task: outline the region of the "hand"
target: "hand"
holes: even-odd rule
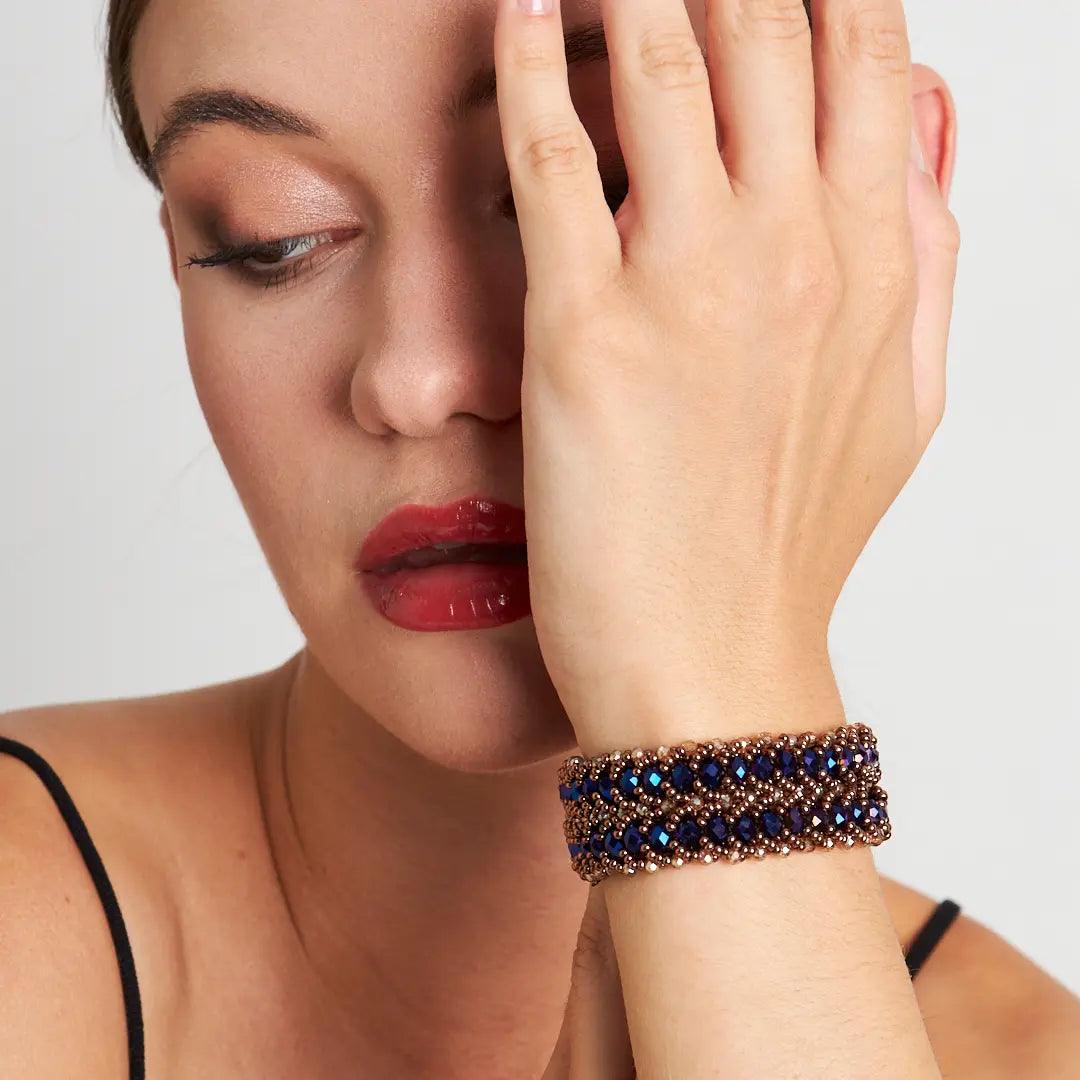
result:
[[[909,163],[912,127],[908,46],[901,1],[816,0],[813,46],[802,7],[787,0],[709,0],[706,65],[682,0],[602,0],[616,123],[629,178],[629,195],[614,217],[605,203],[594,148],[569,96],[560,14],[526,16],[514,0],[500,0],[495,36],[499,114],[527,268],[522,414],[532,614],[546,666],[587,753],[663,738],[651,719],[689,700],[714,702],[717,716],[730,715],[734,735],[748,730],[739,712],[763,701],[781,674],[825,684],[827,626],[840,589],[870,534],[912,472],[940,417],[959,231],[932,177]],[[679,715],[675,731],[696,737]]]
[[[572,964],[570,990],[563,1022],[551,1060],[540,1080],[633,1080],[636,1074],[625,1014],[622,991],[603,890],[593,886],[589,892]]]

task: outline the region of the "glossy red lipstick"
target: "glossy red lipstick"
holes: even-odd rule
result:
[[[379,522],[363,541],[354,565],[369,598],[383,617],[403,628],[420,631],[481,629],[509,623],[530,614],[524,509],[475,494],[441,506],[406,504],[398,507]]]

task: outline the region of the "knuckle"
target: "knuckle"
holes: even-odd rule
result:
[[[763,38],[781,40],[798,39],[809,35],[810,29],[807,8],[803,0],[738,0],[731,9],[731,24],[730,31],[734,39],[745,38]]]
[[[542,179],[563,175],[578,175],[595,162],[595,155],[587,133],[580,123],[571,118],[561,116],[538,119],[531,124],[522,141],[518,156],[520,161],[529,174]]]
[[[586,920],[580,928],[572,962],[572,979],[578,987],[598,979],[611,970],[615,962],[614,955],[609,936],[605,929],[594,921]]]
[[[959,223],[952,211],[946,208],[944,212],[936,233],[936,240],[938,245],[945,253],[954,258],[958,256],[961,243],[961,236]]]
[[[910,67],[910,43],[902,17],[898,18],[891,5],[883,5],[880,0],[867,0],[856,5],[840,20],[837,46],[841,54],[852,61],[869,64],[872,69],[887,74],[904,74]]]
[[[568,268],[566,276],[561,278],[558,288],[540,292],[527,289],[525,303],[527,333],[525,350],[534,352],[540,365],[550,378],[566,388],[583,375],[581,365],[573,361],[573,357],[605,355],[600,346],[606,333],[612,335],[611,340],[617,342],[619,333],[618,318],[597,290],[595,282],[587,271]],[[564,357],[572,358],[564,363]]]
[[[560,288],[542,294],[534,291],[526,291],[525,307],[527,322],[543,351],[548,351],[550,341],[560,341],[568,352],[576,353],[579,347],[594,345],[586,336],[603,314],[592,300],[585,282],[572,272],[560,282]],[[551,365],[553,361],[549,351],[547,364]]]
[[[509,58],[511,67],[519,71],[534,73],[555,71],[560,58],[549,48],[545,42],[531,36],[521,35],[512,45]]]
[[[795,313],[829,314],[838,307],[842,296],[842,278],[838,256],[832,244],[825,238],[802,239],[791,246],[784,257],[779,260],[780,278],[777,299],[785,308]]]
[[[548,301],[541,318],[547,321],[526,350],[531,354],[523,380],[523,393],[526,379],[530,381],[530,389],[537,397],[560,402],[560,407],[576,415],[592,417],[594,423],[609,412],[614,399],[613,389],[626,374],[635,370],[641,358],[652,354],[636,346],[639,339],[620,317],[603,303],[566,299],[566,289],[561,289],[559,298]]]
[[[708,83],[709,79],[704,56],[700,46],[693,34],[685,30],[656,27],[644,31],[639,43],[639,60],[642,73],[660,87],[666,89],[675,89],[700,86]]]

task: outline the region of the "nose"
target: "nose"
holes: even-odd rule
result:
[[[514,261],[510,243],[493,250],[479,235],[443,217],[433,216],[415,214],[379,236],[370,255],[374,267],[365,314],[366,329],[350,385],[351,410],[358,425],[374,435],[398,434],[420,438],[438,435],[446,421],[457,414],[469,414],[495,423],[510,420],[519,413],[523,344],[524,264]]]

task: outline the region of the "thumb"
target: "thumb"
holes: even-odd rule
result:
[[[632,1080],[636,1075],[625,1014],[621,983],[610,928],[602,884],[591,885],[571,965],[570,990],[563,1022],[551,1061],[541,1080]]]

